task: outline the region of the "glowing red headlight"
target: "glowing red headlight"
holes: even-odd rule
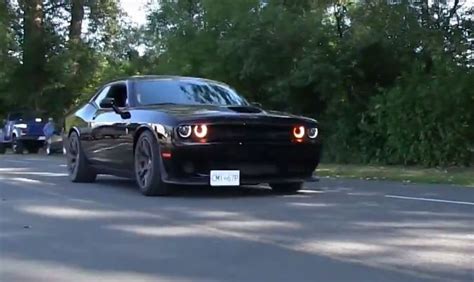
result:
[[[203,124],[204,125],[198,125],[194,126],[194,135],[199,138],[205,138],[207,135],[208,131],[207,126]]]
[[[305,135],[305,127],[303,126],[297,126],[293,128],[293,136],[298,139],[300,139],[304,137]]]

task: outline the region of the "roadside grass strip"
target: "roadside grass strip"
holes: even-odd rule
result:
[[[343,164],[321,164],[319,168],[316,171],[316,175],[321,177],[350,178],[368,180],[389,180],[400,181],[406,183],[414,182],[419,183],[454,184],[469,187],[474,187],[474,168],[463,168],[457,167],[444,169],[438,168],[405,167],[401,166],[379,166]]]

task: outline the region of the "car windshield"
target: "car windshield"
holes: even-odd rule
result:
[[[225,106],[246,106],[250,104],[242,97],[229,87],[219,84],[206,81],[190,80],[173,80],[162,79],[158,80],[149,80],[139,81],[136,85],[136,90],[138,103],[142,105],[165,104],[175,104],[196,105],[203,104]]]

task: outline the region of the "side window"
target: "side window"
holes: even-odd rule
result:
[[[108,94],[107,93],[107,97],[112,98],[114,98],[116,107],[124,107],[128,106],[128,102],[127,87],[125,83],[118,83],[113,85],[112,85]]]
[[[99,106],[101,101],[109,95],[106,94],[108,94],[111,87],[112,86],[106,86],[106,87],[102,89],[102,90],[97,96],[94,101],[95,105],[96,104],[98,108]]]

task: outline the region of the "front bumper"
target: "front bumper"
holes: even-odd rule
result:
[[[264,183],[289,183],[313,180],[313,172],[319,163],[321,147],[319,143],[301,144],[286,143],[264,144],[227,144],[217,143],[209,144],[205,143],[201,144],[183,144],[162,148],[162,152],[171,153],[171,157],[163,160],[162,178],[165,183],[184,185],[210,185],[210,170],[240,170],[240,185],[246,185]]]

